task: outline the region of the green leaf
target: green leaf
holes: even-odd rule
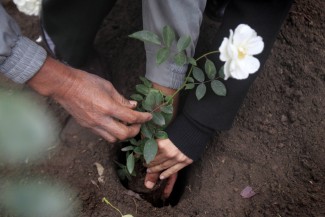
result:
[[[167,133],[164,131],[158,131],[155,133],[155,137],[158,139],[167,139],[168,137]]]
[[[174,31],[170,26],[166,25],[163,29],[163,40],[166,46],[166,47],[170,48],[172,44],[176,37],[175,35],[176,35]]]
[[[134,153],[142,155],[143,154],[141,148],[140,147],[136,147],[133,151]]]
[[[188,77],[187,79],[186,77],[186,81],[192,83],[194,83],[194,79],[192,77]]]
[[[205,71],[209,79],[215,79],[217,71],[216,70],[215,64],[210,60],[208,59],[206,59],[205,66]]]
[[[155,107],[161,104],[162,104],[163,100],[163,95],[161,91],[156,90],[152,90],[155,100]]]
[[[147,42],[152,43],[157,45],[161,45],[161,41],[159,37],[159,36],[152,32],[145,30],[141,30],[143,31],[139,31],[134,33],[130,35],[129,36],[129,37],[134,38],[140,40],[144,42]]]
[[[142,135],[146,137],[147,138],[152,138],[152,133],[148,128],[147,124],[143,124],[141,127],[141,131]]]
[[[128,146],[124,147],[120,150],[124,152],[133,150],[134,148],[134,146]]]
[[[165,119],[163,115],[159,112],[154,112],[153,115],[152,121],[159,126],[161,126],[165,125]]]
[[[173,112],[173,106],[171,105],[165,105],[167,106],[162,106],[160,109],[161,111],[167,114],[172,114]]]
[[[200,68],[196,67],[193,67],[193,77],[200,82],[203,82],[205,79],[204,73],[203,72]]]
[[[175,63],[179,66],[182,66],[186,64],[187,62],[187,57],[184,52],[179,52],[181,53],[177,53],[174,57],[174,59]]]
[[[191,41],[191,37],[189,36],[183,36],[178,40],[177,44],[177,48],[179,52],[183,51],[190,45]]]
[[[158,145],[156,141],[157,140],[151,139],[150,139],[145,143],[144,150],[144,154],[143,152],[144,158],[147,164],[149,164],[155,157],[157,153],[158,149]]]
[[[215,80],[211,82],[211,87],[214,93],[220,96],[226,96],[227,91],[225,85],[221,82],[217,80]]]
[[[225,77],[224,70],[224,66],[222,66],[219,70],[219,72],[218,73],[220,78],[224,79]]]
[[[194,88],[195,86],[195,84],[191,83],[187,84],[186,83],[185,90],[189,90]]]
[[[144,95],[148,94],[149,90],[150,89],[143,84],[139,84],[137,85],[136,86],[136,91]]]
[[[146,87],[151,88],[152,86],[151,80],[150,82],[147,78],[146,78],[142,76],[139,77],[140,79]]]
[[[138,101],[142,101],[143,100],[143,96],[139,94],[133,94],[129,97],[132,99]]]
[[[129,142],[133,145],[137,145],[137,143],[136,139],[132,138],[128,140],[130,141]]]
[[[194,66],[197,66],[196,60],[193,58],[192,57],[188,57],[187,61]]]
[[[173,115],[173,114],[162,113],[163,117],[164,116],[166,124],[164,124],[166,125],[162,127],[164,128],[171,122]]]
[[[204,96],[206,92],[206,85],[202,83],[199,85],[198,86],[196,90],[196,96],[198,100],[202,99]]]
[[[133,153],[132,153],[128,156],[127,161],[127,168],[129,173],[131,174],[133,173],[135,161]]]
[[[167,60],[169,56],[170,52],[169,48],[161,48],[157,53],[156,60],[156,64],[160,65],[161,64]]]

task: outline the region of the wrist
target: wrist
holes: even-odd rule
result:
[[[48,56],[43,65],[40,69],[27,83],[28,85],[40,94],[45,96],[58,97],[62,96],[69,90],[76,79],[76,75],[73,72],[73,68],[59,62]]]

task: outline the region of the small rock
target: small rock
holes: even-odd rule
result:
[[[282,115],[281,118],[281,122],[284,123],[288,121],[288,117],[286,115]]]

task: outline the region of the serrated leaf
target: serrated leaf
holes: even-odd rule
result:
[[[216,75],[216,71],[217,73],[215,65],[211,60],[207,59],[206,58],[205,67],[205,71],[209,79],[215,79]]]
[[[140,79],[146,87],[151,88],[152,86],[151,80],[150,82],[147,78],[146,78],[142,76],[139,77]]]
[[[192,64],[193,66],[197,66],[196,60],[194,58],[190,57],[188,57],[188,63]]]
[[[161,126],[165,125],[166,121],[165,123],[165,119],[163,115],[159,112],[155,112],[151,115],[153,115],[152,121],[159,126]]]
[[[129,173],[131,174],[133,173],[135,161],[133,153],[132,153],[128,156],[127,161],[127,168]]]
[[[167,139],[168,138],[168,134],[164,131],[158,131],[155,133],[155,137],[158,139]]]
[[[186,77],[186,81],[192,83],[194,83],[194,79],[192,77],[188,77],[187,79]]]
[[[176,65],[181,66],[185,65],[187,62],[187,57],[184,52],[179,52],[181,53],[177,53],[174,57],[174,60],[176,64]]]
[[[164,116],[166,124],[164,124],[166,125],[162,127],[165,128],[171,121],[173,117],[173,114],[162,113],[163,117]]]
[[[171,27],[167,25],[163,29],[163,39],[164,43],[166,46],[166,47],[170,48],[172,44],[175,39],[176,35],[174,31]]]
[[[189,36],[183,36],[178,40],[177,44],[177,48],[179,52],[183,51],[190,45],[191,41],[191,37]]]
[[[143,96],[139,94],[133,94],[129,97],[132,99],[138,101],[142,101],[143,100]]]
[[[220,96],[226,96],[227,91],[225,85],[221,82],[217,80],[215,80],[211,82],[211,87],[214,93]]]
[[[157,45],[161,45],[161,41],[159,37],[159,36],[152,32],[145,30],[141,30],[143,31],[139,31],[134,33],[130,35],[129,36],[129,37],[134,38],[140,40],[144,42],[147,42],[152,43]]]
[[[120,150],[124,152],[133,150],[134,148],[134,146],[128,146],[124,147]]]
[[[225,77],[224,70],[224,66],[222,66],[219,70],[219,72],[218,73],[220,78],[224,79]]]
[[[194,88],[195,86],[195,84],[191,83],[187,84],[186,83],[185,90],[189,90]]]
[[[167,106],[162,106],[160,109],[161,111],[167,114],[172,114],[173,112],[173,106],[171,105],[165,105]]]
[[[204,73],[201,69],[197,67],[193,67],[193,77],[200,82],[203,82],[205,79]]]
[[[170,52],[169,48],[162,48],[157,52],[156,59],[156,63],[159,65],[166,61],[168,59]]]
[[[139,85],[135,85],[137,86],[135,87],[137,92],[138,92],[144,95],[148,94],[149,90],[150,89],[143,84],[137,84]]]
[[[202,83],[203,84],[198,85],[198,87],[196,89],[196,96],[198,100],[202,99],[204,96],[206,92],[206,85]]]
[[[145,144],[144,149],[144,153],[143,151],[144,158],[147,164],[148,164],[154,159],[156,155],[158,150],[158,146],[157,142],[153,139],[149,139]]]
[[[147,138],[152,138],[152,133],[148,128],[147,124],[143,124],[141,127],[141,131],[142,135],[146,137]]]

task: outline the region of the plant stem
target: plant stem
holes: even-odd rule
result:
[[[113,208],[120,213],[121,216],[123,216],[123,215],[119,209],[114,206],[104,197],[102,200],[104,202],[109,205]]]
[[[173,99],[182,89],[186,87],[187,81],[187,80],[191,75],[193,70],[193,66],[192,64],[189,72],[180,88],[178,89],[177,90],[172,96]],[[205,57],[212,54],[218,53],[220,52],[216,50],[214,51],[213,51],[206,53],[199,57],[195,60],[196,62]]]

